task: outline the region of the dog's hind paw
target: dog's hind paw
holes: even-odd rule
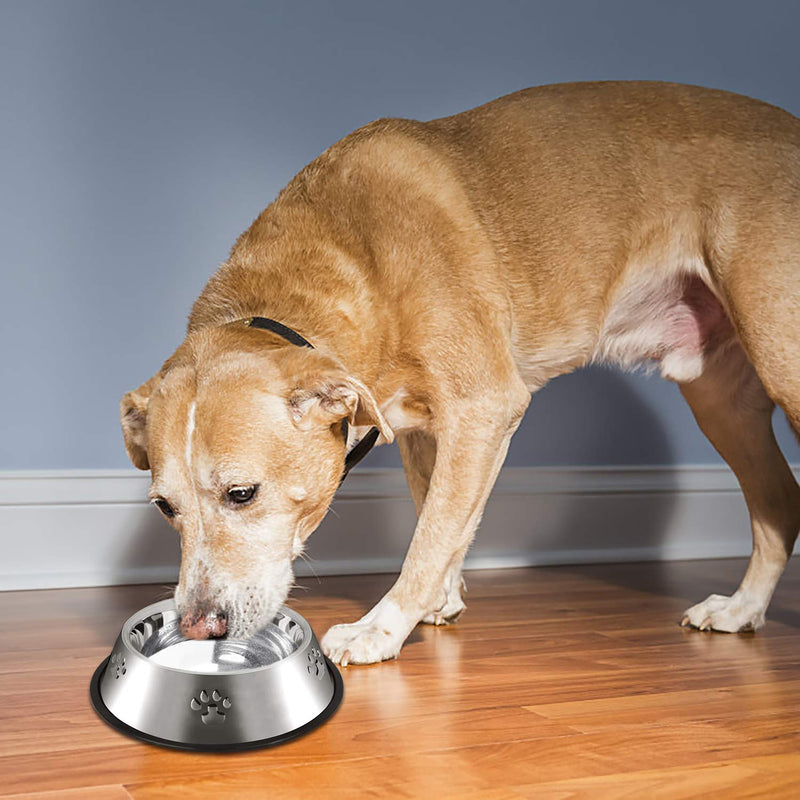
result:
[[[681,621],[681,625],[685,627],[689,626],[701,630],[710,630],[733,633],[756,630],[765,624],[765,610],[762,605],[735,594],[730,596],[710,595],[706,600],[693,606],[686,611]]]

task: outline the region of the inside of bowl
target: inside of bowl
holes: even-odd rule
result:
[[[201,640],[188,639],[181,634],[178,613],[170,611],[156,613],[142,619],[132,626],[129,634],[131,645],[149,659],[166,667],[201,673],[211,673],[258,669],[281,660],[297,650],[303,642],[303,628],[289,616],[279,612],[272,622],[257,632],[251,639],[243,640],[226,638]]]

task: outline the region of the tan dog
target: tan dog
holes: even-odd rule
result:
[[[346,137],[301,171],[237,242],[192,309],[187,338],[156,376],[122,399],[125,445],[135,466],[152,470],[152,497],[181,535],[183,552],[176,598],[187,634],[247,636],[270,619],[291,588],[291,562],[325,514],[339,481],[347,447],[372,424],[387,443],[397,438],[419,519],[401,574],[391,590],[362,620],[328,630],[322,646],[334,661],[365,663],[393,658],[416,623],[453,621],[464,608],[460,595],[462,562],[529,396],[554,377],[596,360],[630,366],[650,362],[679,385],[703,431],[737,474],[750,510],[755,549],[744,580],[732,598],[714,595],[685,612],[684,625],[728,631],[759,627],[800,528],[800,491],[774,439],[770,418],[776,402],[800,430],[800,120],[777,108],[734,94],[680,85],[636,82],[555,85],[526,90],[453,117],[427,122],[381,119]],[[298,348],[274,333],[246,326],[253,315],[276,319],[308,338],[317,349]],[[352,423],[350,444],[344,441],[341,420]]]

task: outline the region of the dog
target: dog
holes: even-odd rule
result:
[[[187,637],[247,637],[270,620],[292,587],[292,563],[323,518],[338,487],[348,451],[374,427],[380,444],[397,441],[419,519],[400,574],[390,591],[360,621],[332,626],[321,643],[328,657],[343,665],[392,659],[417,623],[449,624],[463,612],[461,566],[514,433],[534,393],[553,378],[592,362],[651,367],[678,384],[700,427],[736,474],[748,504],[755,547],[745,577],[733,596],[712,595],[686,611],[682,625],[728,632],[759,628],[800,527],[800,490],[774,438],[770,419],[776,403],[800,431],[800,120],[774,106],[727,92],[659,82],[597,82],[544,86],[521,91],[457,115],[427,122],[384,118],[352,132],[302,170],[238,240],[191,309],[186,338],[157,374],[120,401],[126,450],[136,468],[152,470],[151,499],[180,534],[183,552],[175,599]]]

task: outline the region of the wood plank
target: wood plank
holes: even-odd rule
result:
[[[313,786],[313,795],[332,800],[352,800],[356,798],[372,798],[376,800],[389,800],[409,798],[446,798],[472,800],[521,800],[521,796],[506,786],[495,786],[472,771],[452,770],[446,756],[438,769],[430,769],[430,763],[417,764],[414,758],[404,755],[398,759],[387,757],[274,769],[267,769],[230,773],[223,777],[211,776],[198,780],[156,781],[126,786],[134,800],[171,800],[176,797],[186,800],[204,800],[215,797],[224,797],[228,800],[262,800],[267,797],[277,800],[305,800]]]
[[[132,800],[131,796],[124,787],[117,785],[109,785],[111,786],[82,787],[78,789],[68,790],[61,789],[53,791],[25,793],[24,794],[4,795],[5,800]]]
[[[800,680],[728,687],[633,695],[530,706],[527,709],[549,719],[558,720],[583,733],[669,725],[686,722],[716,721],[720,723],[769,718],[792,722],[800,705]]]
[[[765,798],[772,800],[795,800],[798,795],[800,767],[800,755],[778,755],[708,764],[696,767],[641,771],[514,787],[514,791],[520,796],[534,800],[607,800],[623,798],[647,798],[651,800],[697,800],[716,797],[734,800]]]

